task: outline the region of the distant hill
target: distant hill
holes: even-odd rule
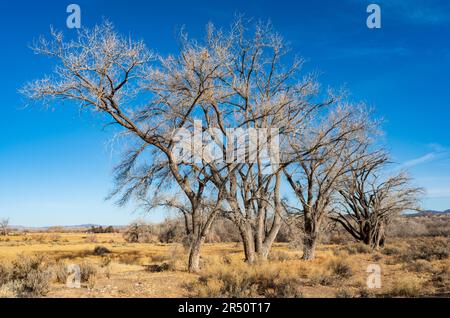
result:
[[[79,225],[74,225],[58,226],[60,225],[53,226],[31,227],[24,226],[18,225],[11,225],[10,228],[21,231],[27,230],[28,231],[44,231],[48,230],[52,228],[61,228],[67,230],[78,230],[89,229],[93,227],[97,227],[101,226],[104,228],[108,227],[109,225],[87,224],[81,224]],[[122,225],[111,225],[113,228],[120,229],[126,226]]]
[[[450,209],[444,211],[428,210],[427,210],[415,213],[407,214],[406,216],[412,217],[427,216],[437,216],[446,215],[450,215]]]

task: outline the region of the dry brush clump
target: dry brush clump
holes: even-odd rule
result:
[[[283,298],[296,298],[303,297],[299,277],[290,271],[285,271],[282,266],[276,266],[272,264],[253,265],[243,264],[232,266],[222,266],[218,263],[214,269],[202,272],[197,281],[186,286],[187,290],[199,297],[221,297],[240,298],[244,297],[257,298],[261,297],[268,298],[278,297]]]
[[[321,266],[307,268],[306,272],[303,272],[303,276],[305,277],[305,284],[312,286],[329,286],[331,287],[337,284],[340,285],[344,282],[348,281],[353,275],[353,270],[351,265],[346,261],[340,258],[336,258]]]
[[[397,217],[392,220],[391,224],[389,224],[387,234],[391,237],[400,237],[402,238],[427,236],[432,237],[440,236],[445,237],[450,237],[450,214],[424,213],[419,213],[412,215],[402,215]]]
[[[350,263],[343,258],[336,258],[338,259],[331,260],[329,264],[329,268],[333,276],[341,280],[349,279],[353,274],[352,265],[351,267]]]
[[[422,239],[412,240],[409,248],[402,252],[399,256],[400,260],[406,262],[410,262],[421,259],[429,261],[434,260],[443,260],[448,258],[450,254],[450,239],[446,238],[434,238],[432,239]]]
[[[105,254],[111,253],[111,251],[107,248],[104,246],[96,246],[94,249],[93,254],[96,255],[101,256]]]
[[[9,278],[9,269],[6,264],[2,263],[0,263],[0,286],[1,286],[7,283]]]
[[[8,265],[0,265],[0,286],[2,289],[2,293],[7,296],[22,297],[37,297],[44,296],[48,293],[52,276],[48,261],[44,256],[38,255],[30,256],[20,255]]]
[[[98,271],[95,265],[87,261],[83,261],[80,265],[80,278],[82,283],[89,283],[94,281],[96,277]]]
[[[434,272],[430,280],[432,284],[436,289],[436,294],[450,295],[450,266],[448,265],[441,268],[441,269]]]
[[[410,276],[406,277],[403,277],[395,281],[392,287],[388,293],[388,295],[396,297],[418,297],[422,294],[423,286],[423,281],[415,276]]]
[[[423,259],[419,259],[411,262],[408,262],[404,264],[404,268],[407,270],[412,271],[419,273],[431,273],[435,272],[435,268],[431,262],[427,260]]]
[[[65,284],[67,281],[68,275],[69,275],[67,267],[67,264],[62,260],[58,260],[56,264],[54,265],[53,270],[56,280],[56,282]]]

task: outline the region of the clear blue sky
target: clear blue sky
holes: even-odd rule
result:
[[[385,141],[397,163],[409,168],[419,185],[428,190],[423,207],[433,209],[450,209],[450,40],[450,2],[433,0],[361,1],[354,0],[332,1],[236,1],[157,1],[22,1],[0,2],[0,38],[2,42],[0,53],[1,84],[0,147],[0,217],[10,217],[11,223],[32,226],[80,224],[81,223],[124,224],[142,215],[132,207],[118,208],[111,202],[104,200],[112,186],[112,168],[117,159],[108,144],[113,132],[88,113],[79,113],[76,108],[69,104],[47,109],[36,107],[23,109],[24,102],[17,91],[26,81],[40,77],[51,70],[49,60],[35,56],[27,47],[39,35],[48,33],[50,24],[67,32],[76,32],[65,28],[66,6],[71,3],[80,4],[82,11],[82,25],[91,26],[107,18],[115,24],[118,31],[144,39],[149,46],[164,54],[176,51],[175,33],[183,24],[191,36],[200,36],[209,21],[225,26],[229,25],[236,13],[243,13],[248,17],[271,19],[276,29],[292,44],[293,50],[309,60],[308,69],[322,71],[321,83],[335,87],[345,85],[352,94],[352,99],[365,101],[376,108],[377,114],[385,119]],[[370,3],[379,3],[382,10],[382,29],[371,30],[366,27],[366,6]],[[163,213],[156,213],[148,218],[155,221],[164,218]]]

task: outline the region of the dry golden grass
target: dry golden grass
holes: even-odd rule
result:
[[[450,259],[445,254],[445,247],[440,240],[433,254],[422,255],[410,250],[411,246],[425,243],[431,246],[437,239],[404,240],[388,245],[384,250],[374,253],[359,244],[333,245],[319,245],[316,259],[312,261],[300,261],[301,251],[289,248],[289,244],[275,244],[268,261],[251,266],[243,262],[242,245],[234,243],[204,244],[201,261],[202,271],[199,275],[186,272],[187,251],[179,244],[160,244],[126,243],[120,233],[95,234],[73,233],[35,233],[0,238],[0,263],[11,263],[20,253],[24,255],[44,254],[51,264],[54,276],[47,297],[255,297],[370,297],[374,296],[411,297],[433,295],[450,296]],[[69,288],[64,284],[64,267],[68,264],[79,264],[89,273],[79,289]],[[367,268],[371,264],[381,265],[381,289],[368,289],[366,283],[368,275]],[[0,297],[14,296],[7,285],[0,287]],[[106,253],[98,253],[99,246],[107,249]]]

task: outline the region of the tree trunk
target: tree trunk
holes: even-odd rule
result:
[[[188,271],[192,273],[196,273],[200,271],[200,250],[205,238],[201,237],[200,239],[195,239],[191,242],[190,247],[189,256],[188,267]]]
[[[264,248],[264,244],[263,244],[265,232],[265,221],[264,212],[261,208],[257,219],[255,233],[255,250],[259,257],[260,253],[262,256],[263,252]]]
[[[279,230],[281,226],[281,216],[278,212],[274,217],[274,221],[270,230],[267,234],[261,247],[259,251],[258,252],[258,256],[260,260],[265,261],[267,260],[271,249],[274,242],[278,234]]]
[[[318,234],[316,229],[320,227],[320,224],[314,224],[314,220],[312,217],[310,212],[306,212],[304,216],[304,226],[305,236],[303,242],[303,253],[302,260],[313,260],[315,257],[315,253],[317,242]]]
[[[257,253],[258,260],[263,261],[267,261],[270,249],[270,247],[263,245]]]
[[[250,264],[254,264],[256,260],[255,241],[253,236],[253,232],[250,224],[245,224],[242,228],[240,232],[243,243],[244,249],[245,261]]]
[[[385,235],[384,230],[382,227],[378,227],[374,229],[373,229],[371,234],[370,237],[370,245],[372,249],[377,250],[381,247],[383,247],[385,242]]]
[[[315,257],[315,253],[317,242],[317,236],[314,232],[309,235],[305,236],[303,244],[303,254],[302,259],[305,260],[313,260]]]

